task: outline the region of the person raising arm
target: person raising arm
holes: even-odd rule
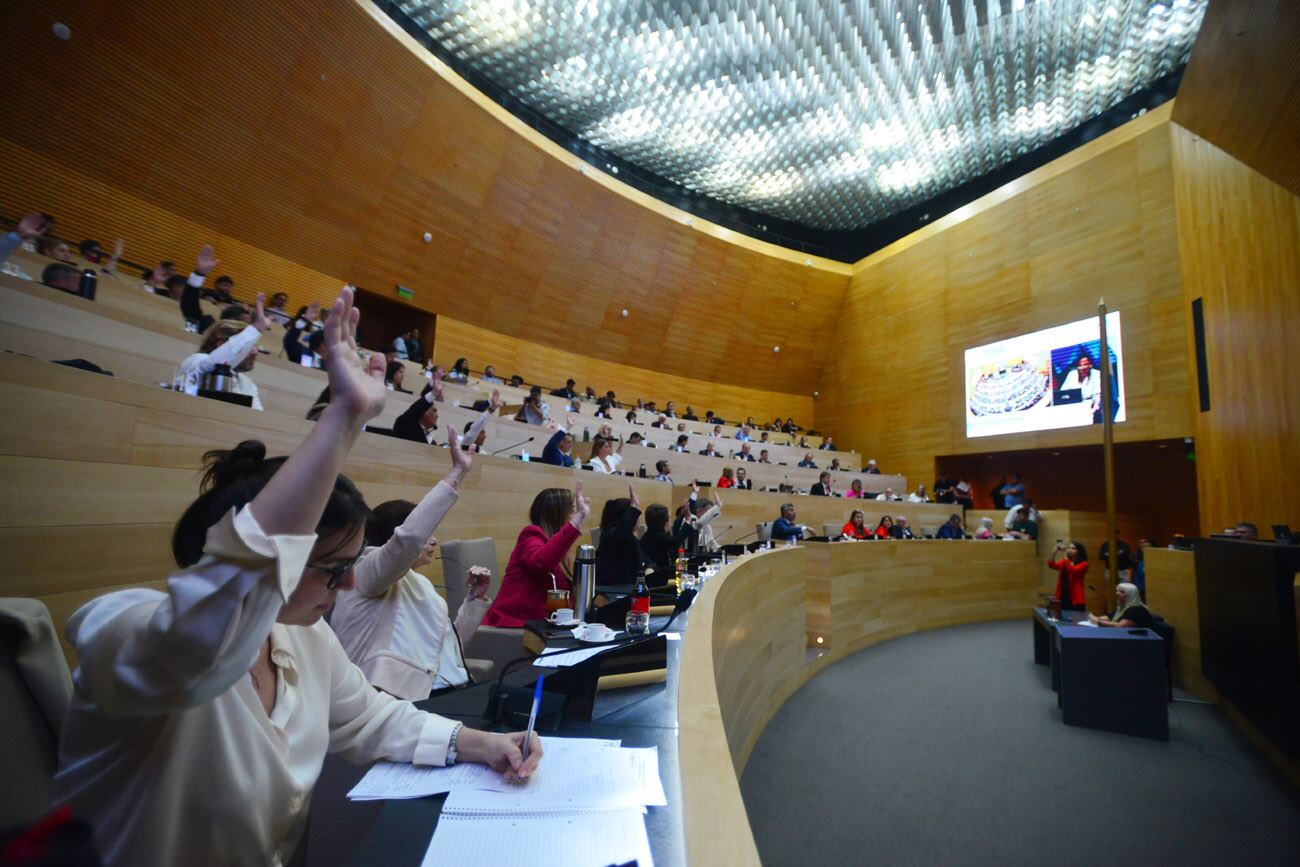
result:
[[[534,497],[529,514],[530,524],[521,531],[510,556],[499,593],[483,620],[484,626],[521,628],[527,620],[546,618],[546,590],[553,588],[572,590],[571,569],[566,562],[568,553],[581,534],[583,524],[590,512],[590,502],[582,493],[582,484],[578,483],[572,492],[562,488],[543,489]]]

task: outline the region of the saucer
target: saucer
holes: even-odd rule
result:
[[[576,619],[565,622],[547,621],[552,627],[558,628],[569,629],[581,625],[582,621],[576,620]]]

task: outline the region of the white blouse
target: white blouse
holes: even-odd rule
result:
[[[249,325],[241,332],[230,338],[211,353],[193,353],[181,362],[174,377],[173,389],[191,394],[198,394],[202,377],[220,363],[229,365],[234,373],[231,391],[252,397],[252,409],[263,410],[257,386],[249,377],[235,370],[250,352],[255,352],[261,333],[255,326]]]
[[[441,480],[423,499],[383,546],[368,548],[355,568],[357,591],[339,595],[330,622],[346,652],[372,684],[393,696],[414,701],[426,698],[434,688],[463,685],[469,681],[456,636],[467,643],[491,605],[486,600],[463,601],[453,629],[446,602],[425,577],[409,568],[459,496],[455,487]]]
[[[313,535],[265,536],[248,508],[229,514],[209,529],[202,560],[169,578],[167,590],[131,589],[108,594],[85,605],[70,619],[66,631],[81,661],[74,675],[74,696],[63,725],[54,797],[95,826],[95,842],[106,864],[282,864],[290,859],[305,827],[312,790],[328,751],[360,764],[381,758],[442,766],[455,723],[374,690],[346,656],[330,628],[323,621],[307,627],[275,624],[277,614],[297,585],[315,539]],[[269,632],[277,700],[269,719],[247,673]]]
[[[616,453],[611,453],[609,457],[602,459],[597,457],[592,459],[589,464],[595,472],[603,474],[610,474],[614,473],[624,457],[620,454]]]

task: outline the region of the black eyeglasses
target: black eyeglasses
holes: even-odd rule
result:
[[[326,589],[334,590],[362,557],[360,552],[355,557],[333,566],[325,566],[308,563],[307,568],[315,569],[328,575],[329,579],[326,584]]]

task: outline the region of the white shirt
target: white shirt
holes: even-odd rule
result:
[[[429,580],[409,568],[458,498],[457,490],[443,480],[429,492],[383,546],[367,548],[355,571],[357,591],[338,596],[330,623],[350,659],[356,663],[371,684],[398,698],[414,701],[425,699],[433,689],[466,684],[469,680],[455,636],[467,643],[491,604],[485,600],[463,601],[453,630],[445,600],[435,592]]]
[[[1009,529],[1017,522],[1017,512],[1023,509],[1026,513],[1025,518],[1041,525],[1042,521],[1042,517],[1038,510],[1028,507],[1023,507],[1018,505],[1009,509],[1004,519],[1004,528]]]
[[[291,857],[306,823],[312,790],[328,751],[360,763],[380,758],[442,766],[455,723],[374,690],[347,657],[328,625],[286,626],[273,621],[297,585],[315,539],[314,535],[265,536],[248,508],[228,514],[208,531],[202,560],[170,577],[166,592],[145,588],[116,591],[86,604],[69,619],[66,632],[79,657],[72,702],[63,724],[54,798],[94,825],[96,845],[107,865],[175,864],[180,865],[282,864]],[[247,674],[269,633],[277,696],[269,719]]]
[[[924,496],[920,496],[914,492],[908,496],[908,501],[912,503],[916,503],[929,502],[929,498]]]
[[[249,325],[241,332],[230,338],[211,353],[195,353],[187,357],[180,365],[173,381],[173,389],[190,394],[198,394],[202,376],[221,364],[227,365],[234,371],[255,348],[261,333],[255,326]],[[247,395],[252,398],[252,409],[263,410],[257,387],[250,377],[235,371],[231,392]]]
[[[1100,375],[1096,369],[1091,369],[1087,378],[1080,382],[1078,368],[1069,371],[1062,385],[1060,390],[1080,389],[1082,398],[1089,401],[1096,397],[1100,390]]]
[[[589,464],[595,472],[602,474],[613,474],[623,458],[622,454],[611,453],[609,457],[602,459],[598,457],[591,460]]]

